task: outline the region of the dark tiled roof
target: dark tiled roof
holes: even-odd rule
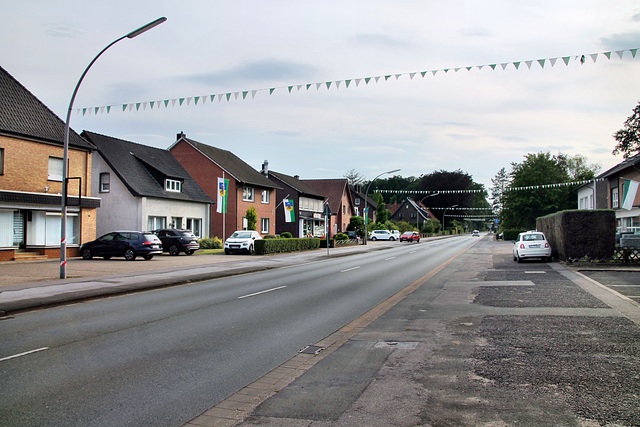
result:
[[[605,178],[615,174],[640,163],[640,153],[627,159],[606,171],[600,174],[597,178]]]
[[[187,138],[184,136],[179,137],[190,144],[223,169],[239,182],[266,188],[280,188],[268,179],[261,173],[257,171],[234,154],[232,152],[214,147]]]
[[[0,66],[0,133],[25,138],[40,140],[45,142],[63,145],[65,123],[30,92]],[[92,151],[92,146],[70,128],[69,141],[69,146]]]
[[[328,197],[328,202],[332,212],[336,213],[340,211],[343,192],[346,191],[349,199],[351,199],[351,195],[348,187],[348,183],[346,179],[342,178],[343,179],[305,179],[303,181],[321,193]]]
[[[169,151],[94,133],[85,130],[82,135],[96,146],[100,154],[135,197],[150,197],[209,203],[214,203]],[[169,192],[164,189],[164,178],[182,180],[182,192]]]
[[[281,173],[269,171],[269,175],[277,179],[296,190],[302,195],[306,195],[324,199],[326,196],[316,189],[298,178],[292,177]]]

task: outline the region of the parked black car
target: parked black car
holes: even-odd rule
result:
[[[190,230],[174,229],[159,229],[152,232],[162,241],[163,250],[171,255],[176,256],[181,252],[183,252],[187,255],[192,255],[195,251],[199,249],[199,243],[197,238]]]
[[[112,256],[122,257],[131,261],[135,260],[138,255],[149,261],[154,255],[162,254],[162,244],[159,238],[153,233],[134,231],[116,231],[104,235],[93,241],[83,244],[80,248],[80,253],[84,260],[92,259],[95,255],[109,260]]]

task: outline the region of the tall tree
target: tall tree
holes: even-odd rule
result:
[[[503,167],[498,172],[495,177],[491,180],[493,185],[491,189],[491,193],[492,205],[493,210],[496,215],[500,215],[503,205],[503,197],[506,189],[509,183],[509,176],[505,168]]]
[[[347,179],[349,185],[352,186],[356,186],[360,185],[365,181],[364,177],[360,172],[355,169],[352,169],[344,173],[343,177]]]
[[[625,122],[623,128],[615,132],[613,136],[617,143],[612,153],[615,155],[622,153],[625,160],[626,159],[640,152],[640,101]]]
[[[439,195],[427,198],[426,197],[424,202],[427,207],[442,208],[432,210],[433,213],[441,222],[444,209],[456,205],[456,212],[465,213],[463,208],[480,207],[489,207],[488,202],[486,202],[486,192],[481,184],[475,183],[470,175],[460,170],[451,172],[443,170],[439,170],[427,175],[422,176],[420,184],[420,190],[429,191],[442,191]],[[463,190],[480,190],[480,192],[472,192]],[[447,192],[457,190],[457,192]],[[447,215],[451,214],[450,210]]]

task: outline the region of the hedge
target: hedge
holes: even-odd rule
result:
[[[290,238],[285,239],[266,239],[256,240],[254,249],[257,255],[264,255],[268,254],[292,252],[311,250],[320,248],[321,239],[317,238]]]
[[[527,231],[523,229],[505,229],[503,232],[503,240],[506,241],[515,241],[520,233]]]

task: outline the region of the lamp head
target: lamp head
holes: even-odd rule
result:
[[[166,21],[168,19],[165,17],[161,17],[148,24],[133,31],[127,34],[126,37],[131,39],[145,32]]]

